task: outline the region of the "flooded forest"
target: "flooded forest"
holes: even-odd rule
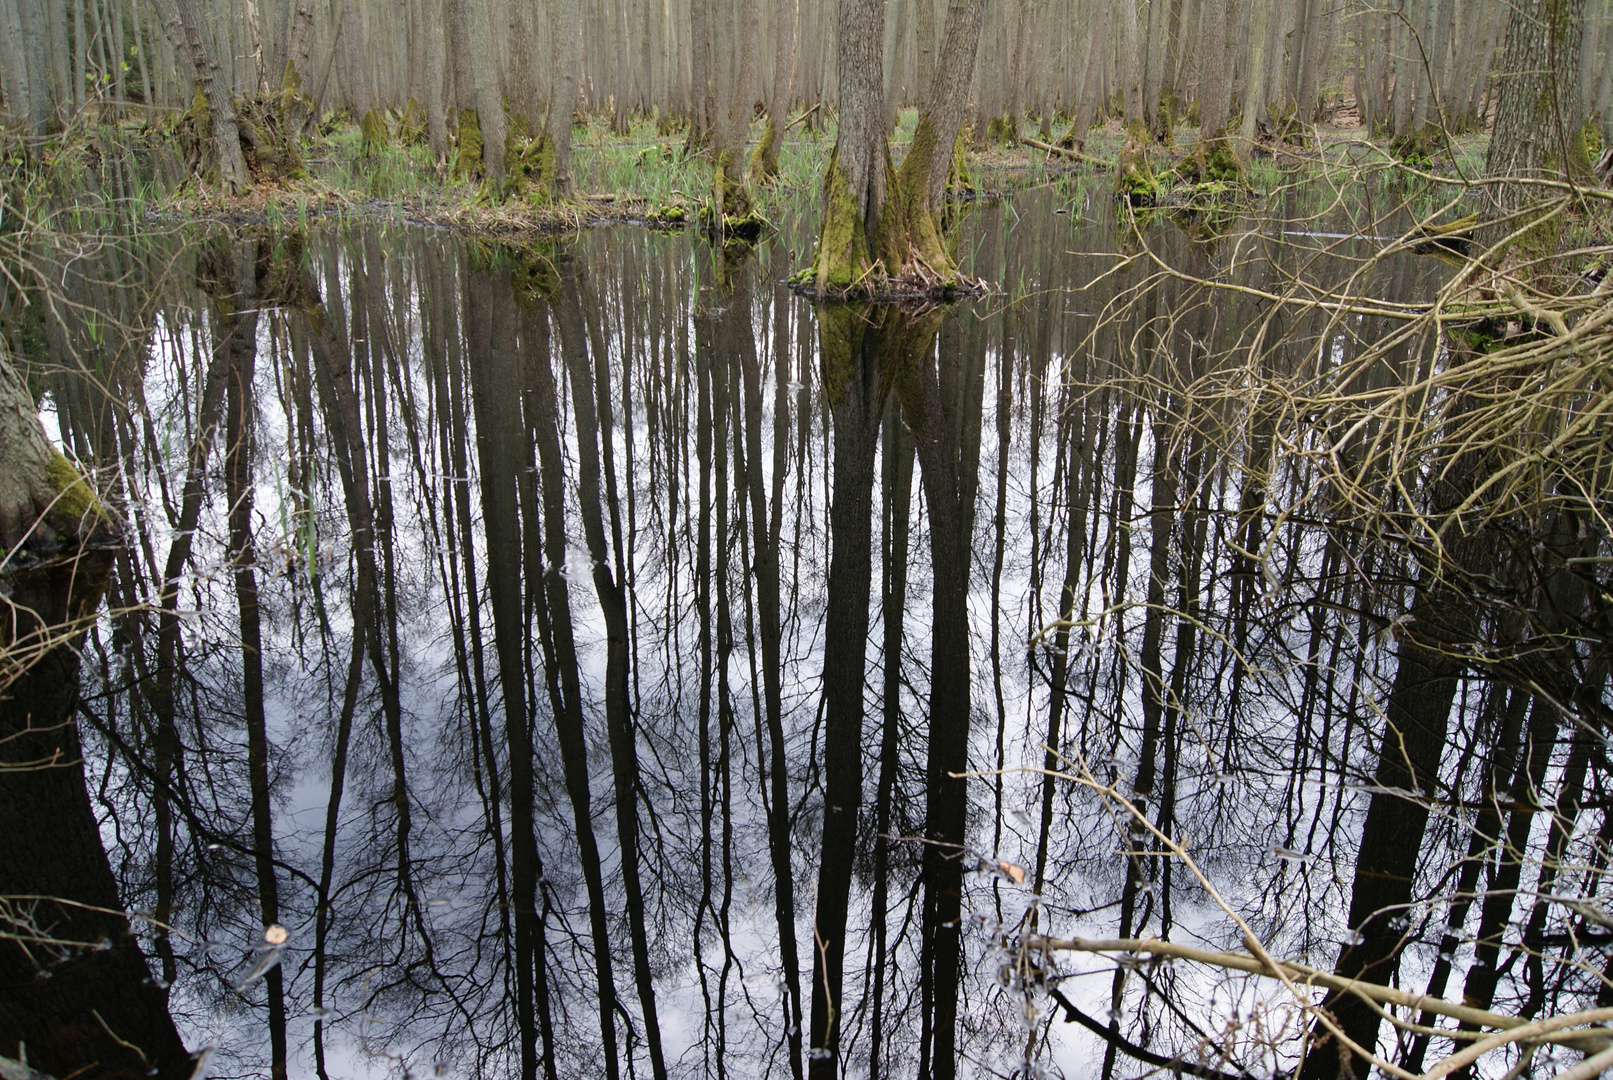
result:
[[[0,0],[0,1077],[10,1080],[397,1078],[1224,1080],[1592,1080],[1613,1056],[1613,7],[1608,0],[948,0]]]

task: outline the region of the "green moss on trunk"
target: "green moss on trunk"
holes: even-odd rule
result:
[[[1196,194],[1213,195],[1238,195],[1245,190],[1244,166],[1238,155],[1229,130],[1224,128],[1207,135],[1202,133],[1191,154],[1178,165],[1176,172],[1182,180],[1202,190]]]
[[[1117,163],[1114,187],[1116,197],[1132,205],[1147,206],[1154,202],[1158,193],[1158,181],[1154,173],[1150,151],[1152,139],[1145,122],[1138,118],[1127,122],[1125,138]]]
[[[478,180],[484,175],[483,154],[483,139],[476,110],[471,108],[461,109],[456,127],[455,151],[452,169],[454,179]]]
[[[927,110],[920,118],[908,153],[896,175],[891,201],[902,218],[906,243],[903,262],[916,261],[923,264],[929,271],[949,281],[956,276],[956,266],[942,239],[939,224],[928,197],[928,183],[938,149],[930,115]],[[954,158],[962,143],[961,138],[954,143]]]
[[[405,105],[399,121],[397,135],[398,141],[405,146],[419,145],[425,142],[427,137],[427,117],[423,106],[415,97],[410,97]]]
[[[856,197],[840,165],[837,148],[831,153],[823,183],[823,210],[818,246],[811,272],[811,279],[819,291],[844,291],[865,280],[874,269],[864,222]]]
[[[779,163],[779,147],[781,136],[778,118],[770,112],[761,138],[754,149],[750,159],[750,176],[752,184],[758,185],[771,182],[778,175]]]
[[[546,131],[534,139],[525,135],[525,124],[517,119],[511,123],[506,140],[504,197],[523,196],[536,206],[549,206],[557,199],[557,151]]]
[[[360,121],[361,141],[361,153],[366,156],[374,155],[390,143],[391,138],[387,123],[378,110],[372,109],[364,114]]]
[[[111,516],[86,479],[60,452],[55,452],[46,463],[46,476],[57,496],[46,516],[48,522],[60,535],[77,537],[82,541],[105,532],[111,525]]]

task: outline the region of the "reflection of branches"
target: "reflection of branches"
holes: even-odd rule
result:
[[[1114,954],[1121,966],[1136,965],[1145,957],[1156,961],[1186,961],[1209,968],[1275,979],[1283,985],[1295,1005],[1365,1058],[1367,1050],[1348,1041],[1307,990],[1316,988],[1355,995],[1398,1029],[1415,1034],[1431,1034],[1467,1043],[1422,1074],[1421,1080],[1436,1080],[1474,1063],[1485,1054],[1514,1045],[1562,1044],[1592,1053],[1584,1064],[1588,1071],[1569,1074],[1594,1077],[1613,1057],[1613,1008],[1597,1007],[1534,1020],[1358,979],[1342,977],[1297,961],[1274,958],[1188,853],[1186,838],[1168,836],[1113,784],[1099,781],[1083,761],[1065,759],[1066,769],[1049,775],[1095,792],[1116,816],[1117,827],[1129,819],[1131,831],[1151,833],[1168,857],[1180,862],[1198,881],[1212,901],[1234,923],[1248,951],[1239,953],[1200,948],[1155,938],[1084,939],[1027,934],[1012,942],[1017,966],[1036,967],[1034,957],[1059,952]],[[1167,1058],[1120,1038],[1117,1047],[1148,1063],[1204,1075],[1226,1075],[1195,1068],[1177,1058]],[[1115,1036],[1055,991],[1053,996],[1070,1018],[1114,1042]],[[1447,1017],[1464,1025],[1459,1029],[1431,1028],[1394,1014],[1395,1009]],[[1372,1055],[1369,1059],[1388,1074],[1409,1079],[1413,1075],[1392,1063]]]

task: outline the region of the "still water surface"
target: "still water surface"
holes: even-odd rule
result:
[[[1229,912],[1111,797],[1047,771],[1086,771],[1189,850],[1227,905],[1277,954],[1327,967],[1365,934],[1350,910],[1358,857],[1417,564],[1330,501],[1305,446],[1257,398],[1183,396],[1194,379],[1328,369],[1391,336],[1449,273],[1441,262],[1404,253],[1381,258],[1383,225],[1302,187],[1223,227],[1165,216],[1130,228],[1097,185],[1060,182],[968,208],[958,240],[966,269],[1002,291],[946,308],[815,307],[781,283],[809,254],[810,220],[725,259],[697,236],[612,227],[534,247],[383,223],[289,233],[251,227],[156,237],[125,249],[128,265],[78,265],[65,274],[91,303],[117,306],[123,330],[97,340],[76,311],[51,335],[50,418],[77,455],[118,473],[133,519],[82,667],[91,792],[125,902],[176,927],[144,938],[190,1046],[212,1046],[215,1075],[263,1072],[282,1022],[293,1074],[784,1075],[831,1061],[850,1075],[1137,1076],[1178,1055],[1232,1075],[1272,1075],[1295,1065],[1304,1021],[1272,984],[1186,966],[1014,952],[1023,935],[1166,938],[1211,948],[1243,948]],[[1472,668],[1455,673],[1437,762],[1444,803],[1420,836],[1400,979],[1456,998],[1475,959],[1476,888],[1505,891],[1502,925],[1541,909],[1537,850],[1508,885],[1474,818],[1528,697]],[[1554,1008],[1597,995],[1596,970],[1551,962],[1506,967],[1492,999]],[[1587,804],[1604,783],[1600,757],[1575,773],[1572,723],[1529,728],[1541,788],[1570,783]],[[1270,303],[1296,279],[1384,302],[1378,315]],[[1380,378],[1445,355],[1426,335],[1388,346]],[[258,970],[265,922],[288,928],[275,982]],[[1566,827],[1594,863],[1600,808]],[[1596,890],[1595,873],[1564,870],[1556,891]],[[1546,822],[1501,815],[1537,846]],[[1560,933],[1571,912],[1552,908],[1536,936]]]

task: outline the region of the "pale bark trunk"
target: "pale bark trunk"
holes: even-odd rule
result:
[[[178,52],[187,56],[210,112],[213,131],[215,161],[220,185],[229,193],[238,193],[252,186],[241,148],[233,97],[229,84],[223,80],[208,24],[196,0],[159,0],[169,38]]]
[[[838,136],[835,150],[840,168],[847,180],[858,213],[870,237],[876,235],[885,196],[883,162],[888,147],[883,124],[883,86],[881,48],[885,15],[883,0],[839,0],[839,52],[838,75],[840,111]]]
[[[555,162],[555,185],[558,195],[569,195],[572,189],[571,162],[572,117],[578,99],[578,55],[580,27],[580,0],[551,0],[551,62],[552,80],[546,127],[546,132],[554,148]]]
[[[426,35],[425,54],[424,104],[426,112],[428,145],[435,160],[441,162],[447,159],[449,152],[446,91],[444,35],[438,30]],[[435,15],[428,20],[435,26],[440,27],[443,10],[442,0],[422,0],[426,11]]]
[[[984,11],[984,0],[951,0],[948,7],[945,37],[937,65],[926,98],[926,114],[935,132],[934,155],[928,170],[926,188],[928,208],[933,212],[940,211],[954,145],[960,130],[968,103],[969,81],[974,69]]]
[[[17,0],[28,89],[28,133],[38,139],[52,131],[54,115],[47,73],[47,53],[46,22],[41,7],[32,0]]]
[[[1534,177],[1563,170],[1568,160],[1568,140],[1583,122],[1575,91],[1585,0],[1514,0],[1510,11],[1500,71],[1500,95],[1495,126],[1486,157],[1485,173],[1493,177]],[[1526,199],[1526,188],[1509,183],[1501,188],[1497,211],[1513,210]]]
[[[295,0],[288,29],[286,53],[287,62],[292,65],[301,77],[306,77],[309,67],[314,15],[313,0]]]
[[[702,147],[710,138],[713,119],[710,23],[707,0],[691,0],[690,13],[690,47],[691,73],[689,130],[687,143],[690,148]]]
[[[1227,0],[1208,0],[1203,6],[1203,26],[1204,40],[1201,52],[1203,60],[1200,108],[1201,115],[1200,134],[1201,141],[1225,130],[1229,114],[1231,74],[1227,69],[1226,27],[1229,4]]]
[[[511,0],[509,34],[511,54],[509,73],[509,101],[512,118],[517,119],[523,124],[528,134],[533,132],[539,116],[540,91],[537,85],[535,60],[537,55],[533,34],[533,0]]]
[[[1266,41],[1271,0],[1251,0],[1248,59],[1246,67],[1248,73],[1243,100],[1243,106],[1238,135],[1239,153],[1247,155],[1254,145],[1257,121],[1264,115],[1266,108]]]
[[[26,125],[30,118],[31,93],[28,83],[28,69],[24,53],[21,23],[16,7],[16,0],[0,0],[0,65],[4,66],[0,73],[8,117],[18,125]]]

